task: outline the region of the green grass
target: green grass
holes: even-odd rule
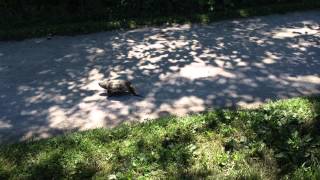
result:
[[[48,20],[30,19],[30,23],[24,21],[19,23],[15,22],[10,22],[0,25],[0,40],[22,40],[28,38],[48,36],[48,34],[61,35],[75,35],[119,29],[132,29],[145,26],[154,26],[166,24],[198,23],[208,23],[221,20],[233,18],[240,18],[265,15],[277,13],[283,13],[295,11],[318,9],[320,8],[320,1],[308,2],[304,3],[281,3],[265,6],[259,6],[239,9],[235,10],[235,9],[226,10],[222,12],[215,12],[200,14],[188,14],[184,16],[165,16],[149,18],[145,17],[130,19],[123,19],[119,20],[115,19],[111,21],[102,20],[91,20],[89,19],[84,21],[75,19],[66,21],[62,20],[61,22],[52,22]]]
[[[308,98],[297,98],[268,103],[257,109],[245,110],[216,110],[204,113],[182,117],[168,117],[137,124],[124,124],[114,129],[99,129],[79,132],[44,140],[1,146],[0,151],[0,179],[86,179],[90,178],[103,179],[109,178],[128,179],[159,179],[163,178],[178,179],[197,179],[201,178],[224,179],[320,179],[320,97],[310,97]]]

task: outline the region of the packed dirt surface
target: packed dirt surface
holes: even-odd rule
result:
[[[0,42],[0,142],[19,141],[33,138],[38,139],[68,132],[104,127],[113,127],[125,121],[139,121],[173,114],[178,115],[205,111],[211,108],[253,106],[274,99],[320,94],[320,11],[311,11],[238,20],[223,21],[206,25],[179,25],[167,27],[147,28],[125,31],[116,31],[71,37],[53,37],[50,41],[45,38],[33,39],[17,42]],[[98,82],[104,78],[128,78],[136,87],[137,91],[143,98],[134,96],[106,97],[105,91],[98,86]]]

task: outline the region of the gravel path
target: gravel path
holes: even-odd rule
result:
[[[183,115],[188,113],[205,111],[209,108],[244,106],[253,106],[271,99],[286,98],[320,93],[320,11],[312,11],[281,15],[276,15],[240,20],[223,21],[207,25],[183,25],[168,27],[139,29],[130,31],[116,31],[71,37],[55,37],[51,40],[41,39],[32,39],[19,42],[0,42],[0,142],[17,141],[33,138],[43,138],[72,131],[76,131],[102,127],[113,127],[124,121],[144,120],[170,114]],[[97,84],[100,79],[122,77],[130,79],[144,98],[131,96],[107,98]]]

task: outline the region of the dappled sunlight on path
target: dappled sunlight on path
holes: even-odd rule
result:
[[[123,122],[138,121],[169,115],[182,115],[199,112],[218,107],[231,107],[256,105],[270,99],[320,94],[320,12],[307,12],[284,15],[278,15],[239,20],[217,22],[210,25],[178,25],[170,27],[148,28],[125,31],[117,31],[72,37],[55,37],[51,40],[33,39],[20,42],[0,42],[0,142],[11,140],[23,140],[31,138],[41,138],[63,133],[100,127],[113,127]],[[143,98],[134,96],[106,97],[103,90],[98,85],[99,81],[107,77],[112,78],[124,77],[132,81]]]

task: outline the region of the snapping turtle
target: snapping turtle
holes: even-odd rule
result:
[[[129,93],[135,96],[141,96],[137,94],[135,88],[133,87],[131,82],[127,80],[116,79],[114,80],[107,79],[107,80],[102,81],[98,83],[100,87],[106,89],[107,91],[108,96],[119,95],[127,94]]]

